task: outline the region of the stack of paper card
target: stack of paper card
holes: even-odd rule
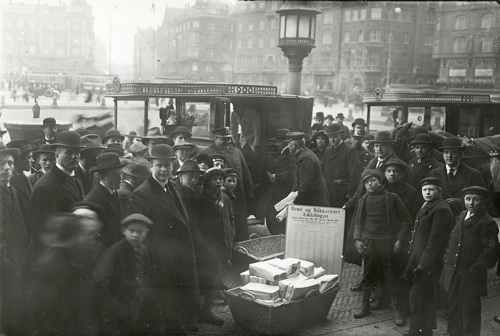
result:
[[[294,258],[287,258],[284,260],[288,260],[291,262],[300,262],[300,272],[305,275],[308,276],[313,275],[314,273],[314,269],[315,265],[312,262]]]
[[[253,263],[249,265],[249,271],[250,275],[252,275],[260,277],[273,282],[276,282],[287,278],[287,272],[273,266],[265,262],[256,262],[258,263]]]
[[[267,263],[286,272],[288,276],[300,274],[300,261],[296,260],[292,260],[288,258],[284,259],[274,258],[275,259],[267,260],[266,263]]]
[[[336,286],[338,282],[338,275],[324,275],[316,279],[319,283],[319,293],[323,293]]]
[[[305,297],[307,293],[313,290],[319,290],[320,285],[318,280],[314,279],[301,280],[297,281],[291,278],[289,279],[283,280],[279,282],[280,293],[282,298],[288,301],[296,300],[301,299]]]
[[[256,299],[265,300],[272,300],[280,297],[280,291],[278,286],[276,286],[250,282],[244,286],[241,287],[242,290],[251,293]]]

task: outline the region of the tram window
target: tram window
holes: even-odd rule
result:
[[[204,138],[208,139],[211,135],[211,131],[215,128],[215,105],[208,102],[185,102],[184,108],[183,123],[188,128],[192,127],[192,134],[194,138]]]
[[[498,126],[498,113],[495,112],[493,108],[485,108],[484,114],[484,118],[483,131],[484,136],[490,136],[500,134],[500,130]]]
[[[431,117],[430,121],[431,129],[434,131],[443,130],[445,125],[446,125],[446,108],[444,107],[431,107]]]
[[[459,111],[459,128],[458,135],[472,137],[480,137],[479,131],[479,127],[480,115],[479,107],[461,107]]]
[[[403,107],[399,106],[371,106],[370,111],[370,131],[393,131],[394,127],[393,113],[392,112],[397,110],[399,111],[398,116],[395,120],[401,121],[402,115],[401,111]]]

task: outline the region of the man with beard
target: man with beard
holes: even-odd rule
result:
[[[32,174],[27,177],[30,184],[33,189],[35,184],[46,172],[50,171],[51,167],[55,164],[55,152],[52,148],[52,145],[44,144],[39,147],[39,149],[33,152],[33,158],[36,163],[40,166],[40,170]]]
[[[316,155],[309,149],[305,147],[304,133],[300,132],[292,132],[287,134],[287,139],[291,140],[288,146],[292,157],[293,175],[293,186],[292,191],[297,191],[298,194],[293,204],[302,205],[312,205],[329,207],[330,204],[327,187],[322,173],[320,163]]]
[[[56,153],[56,164],[38,181],[33,190],[30,207],[30,217],[32,221],[34,237],[38,237],[48,217],[58,212],[70,212],[72,203],[83,201],[85,196],[82,184],[74,175],[74,170],[78,167],[80,152],[82,148],[80,135],[74,131],[63,131],[58,136],[58,142],[52,145]]]
[[[96,134],[89,134],[82,137],[82,143],[85,147],[80,151],[80,159],[78,167],[75,170],[75,176],[82,182],[85,195],[88,195],[91,190],[99,182],[99,178],[97,173],[92,171],[91,169],[96,166],[96,159],[103,151],[106,147],[101,145],[100,137]]]
[[[10,181],[14,172],[14,161],[19,158],[20,153],[17,148],[9,149],[0,142],[0,254],[3,258],[0,258],[0,276],[2,297],[0,301],[0,330],[2,334],[8,335],[23,334],[23,327],[25,322],[22,314],[25,309],[25,303],[24,298],[26,279],[29,261],[28,259],[29,237],[28,229],[23,219],[20,206],[17,199],[17,191],[11,186]]]
[[[245,159],[241,151],[233,146],[231,143],[231,132],[228,126],[213,131],[215,139],[214,144],[202,151],[202,154],[207,154],[209,157],[214,154],[222,154],[227,158],[229,167],[235,169],[241,178],[240,183],[236,186],[235,193],[236,197],[235,204],[235,219],[236,241],[243,241],[249,239],[248,226],[247,220],[248,216],[247,205],[247,201],[253,200],[254,196],[252,186],[252,178]]]
[[[443,166],[443,164],[439,162],[434,158],[433,153],[434,144],[428,134],[418,134],[411,143],[416,157],[411,159],[408,164],[409,168],[409,184],[413,187],[417,189],[421,180],[429,176],[430,172],[435,169]]]
[[[104,225],[100,235],[104,246],[109,247],[120,240],[122,235],[121,232],[120,223],[123,218],[123,213],[120,200],[116,190],[120,189],[122,169],[127,163],[122,163],[119,157],[114,153],[103,153],[96,158],[97,165],[91,171],[99,173],[99,183],[95,185],[84,200],[98,205],[104,209],[103,218]]]

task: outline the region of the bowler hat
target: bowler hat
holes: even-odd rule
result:
[[[92,142],[101,142],[101,139],[99,135],[97,134],[86,134],[81,137],[81,141],[82,145],[85,145]]]
[[[419,144],[426,144],[434,146],[434,143],[433,143],[431,138],[430,135],[423,133],[422,134],[418,134],[418,135],[414,137],[413,141],[411,141],[411,146],[413,146]]]
[[[128,152],[134,154],[141,153],[147,150],[148,148],[141,142],[135,142],[129,147]]]
[[[190,172],[203,174],[203,173],[200,169],[196,161],[189,159],[190,160],[186,160],[182,166],[177,170],[175,174],[178,175],[184,173]]]
[[[316,116],[315,118],[317,119],[324,120],[324,112],[318,112],[317,111]]]
[[[228,161],[226,156],[221,154],[213,154],[208,157],[213,161],[211,162],[220,161],[221,161],[225,164],[228,164]]]
[[[105,134],[101,141],[102,144],[105,144],[108,139],[113,138],[118,138],[121,140],[119,141],[124,141],[125,137],[116,129],[109,129]]]
[[[386,131],[380,131],[378,132],[377,132],[374,138],[374,140],[370,140],[370,142],[375,143],[393,143],[396,141],[392,140],[390,132]]]
[[[439,148],[439,150],[444,151],[442,150],[449,149],[456,149],[465,150],[465,146],[463,144],[461,139],[457,137],[448,137],[450,138],[445,138],[443,141],[442,147]]]
[[[345,118],[343,114],[344,113],[338,113],[336,117],[336,119],[344,119]]]
[[[419,126],[420,127],[417,127],[410,129],[409,140],[413,140],[417,135],[422,134],[428,134],[428,132],[427,128]]]
[[[123,173],[126,174],[136,177],[147,177],[152,174],[149,165],[140,163],[133,161],[129,161],[123,168]]]
[[[285,139],[287,134],[291,132],[290,131],[289,129],[278,129],[277,132],[276,136],[273,138],[270,139],[272,140]]]
[[[192,134],[187,127],[183,126],[177,126],[174,131],[170,133],[170,137],[173,141],[174,138],[180,134],[185,134],[187,139],[192,137]]]
[[[325,138],[326,140],[326,144],[330,143],[329,142],[329,139],[328,134],[323,130],[321,130],[317,132],[312,136],[312,141],[315,142],[316,142],[316,139],[321,136]]]
[[[55,152],[50,144],[42,144],[37,150],[32,153],[34,159],[35,159],[41,154],[48,154],[55,155]]]
[[[115,153],[109,152],[108,153],[104,153],[96,157],[96,167],[92,167],[90,171],[101,171],[109,169],[115,169],[124,167],[127,163],[123,163],[120,161],[120,157]]]
[[[326,119],[332,120],[333,122],[333,118],[334,119],[332,115],[327,115]]]
[[[386,168],[392,165],[399,166],[403,171],[407,171],[405,170],[408,169],[408,165],[405,162],[398,158],[390,158],[389,160],[380,166],[380,170],[383,172],[385,172]]]
[[[299,140],[304,139],[305,135],[303,132],[291,132],[287,134],[287,139],[294,140]]]
[[[205,172],[204,177],[205,181],[210,181],[210,179],[214,176],[219,175],[223,177],[224,178],[226,177],[225,173],[222,169],[215,167],[211,167],[213,168],[210,168],[206,171]]]
[[[107,148],[103,150],[103,153],[114,153],[120,157],[121,157],[125,155],[125,151],[120,145],[116,144],[111,144],[107,146]]]
[[[189,142],[181,141],[173,146],[172,148],[174,151],[174,152],[178,149],[188,149],[192,152],[195,150],[196,146],[195,144]]]
[[[213,167],[213,162],[207,154],[201,153],[202,154],[198,154],[194,159],[196,160],[198,164],[201,162],[205,162],[210,168]]]
[[[479,186],[469,186],[471,187],[464,188],[462,191],[462,195],[464,196],[470,194],[476,194],[481,195],[486,198],[488,198],[490,195],[490,191],[486,188]]]
[[[231,136],[231,132],[229,127],[224,127],[222,128],[216,129],[212,131],[213,135],[217,138],[218,137],[226,138],[230,138]]]
[[[143,215],[138,213],[135,213],[128,216],[121,221],[120,225],[124,228],[131,224],[141,224],[145,225],[149,227],[153,226],[153,222],[147,217]]]
[[[78,209],[87,209],[95,212],[98,216],[99,217],[103,216],[105,212],[105,209],[100,205],[93,202],[87,201],[79,201],[81,202],[76,202],[70,205],[71,212],[73,212]]]
[[[43,121],[42,127],[57,126],[59,126],[60,125],[56,123],[56,119],[52,117],[47,117],[49,118],[45,118]]]
[[[44,245],[57,248],[68,247],[72,247],[80,244],[81,238],[86,232],[86,228],[82,224],[78,216],[70,213],[56,213],[48,218],[42,232],[39,237],[40,242]]]
[[[147,135],[143,137],[142,136],[141,142],[145,145],[147,146],[150,139],[151,140],[156,139],[161,140],[162,145],[163,144],[168,144],[169,140],[170,139],[166,136],[162,135],[161,131],[160,131],[159,127],[154,127],[149,129]]]
[[[439,178],[435,177],[427,177],[423,179],[422,179],[419,184],[421,189],[424,185],[432,185],[440,187],[442,186],[442,182]]]
[[[239,178],[238,172],[233,168],[226,168],[223,170],[226,176],[226,177],[233,176],[237,176],[235,177]]]
[[[7,147],[10,148],[15,148],[19,149],[21,155],[28,152],[32,151],[35,147],[30,144],[28,140],[24,139],[21,139],[17,140],[13,140],[6,144]]]
[[[58,142],[50,145],[54,148],[61,147],[69,147],[82,149],[86,146],[82,146],[81,142],[81,138],[80,134],[75,131],[63,131],[59,133],[58,132],[57,140]]]
[[[343,133],[344,131],[341,125],[337,124],[332,124],[329,126],[328,127],[326,131],[326,134],[331,135],[339,133]]]
[[[379,169],[365,169],[362,174],[362,184],[367,179],[374,176],[375,177],[381,181],[382,181],[384,177],[382,173]]]
[[[172,149],[169,145],[163,144],[157,144],[152,147],[151,154],[146,156],[146,159],[150,160],[157,159],[161,159],[173,160],[177,159]]]
[[[1,141],[0,144],[0,156],[8,155],[12,155],[14,159],[14,160],[18,160],[19,156],[20,158],[20,153],[19,149],[15,148],[9,148],[5,146]]]
[[[356,124],[363,125],[365,128],[367,125],[364,119],[362,118],[357,118],[357,120],[356,118],[352,124],[353,129],[354,128]]]

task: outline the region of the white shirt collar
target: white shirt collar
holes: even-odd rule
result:
[[[158,180],[154,175],[152,175],[154,179],[158,182],[163,189],[167,188],[166,187],[166,185],[168,181],[163,182]]]
[[[104,188],[108,190],[108,192],[112,195],[114,194],[114,190],[109,188],[109,187],[105,185],[102,181],[99,181],[99,182]]]
[[[450,169],[453,169],[454,170],[453,175],[455,175],[457,171],[460,164],[460,163],[454,167],[450,167],[447,163],[446,165],[446,169],[448,174],[450,173]]]
[[[464,219],[465,220],[469,219],[472,215],[470,211],[467,211],[466,215]]]

